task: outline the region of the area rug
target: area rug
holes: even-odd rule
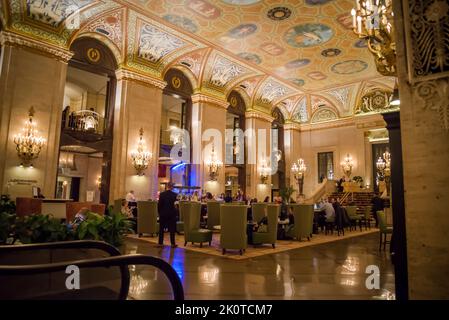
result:
[[[319,234],[314,234],[310,241],[305,240],[301,241],[289,240],[277,240],[275,249],[274,250],[270,244],[253,246],[249,244],[243,255],[239,254],[238,250],[227,250],[225,255],[222,254],[222,250],[220,244],[220,233],[214,233],[211,246],[204,242],[201,249],[198,243],[193,245],[189,243],[184,247],[184,235],[176,235],[176,242],[179,246],[178,248],[201,253],[238,260],[248,259],[270,254],[278,253],[290,250],[312,246],[346,239],[365,235],[378,232],[380,230],[373,228],[369,230],[345,231],[345,235],[337,236],[337,233],[325,235],[321,233]],[[156,246],[158,241],[157,237],[139,237],[136,235],[130,235],[127,237],[134,239],[151,243]],[[168,234],[167,232],[165,235],[165,244],[169,243]]]

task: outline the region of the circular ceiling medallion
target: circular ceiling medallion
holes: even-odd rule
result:
[[[285,7],[275,7],[271,9],[267,12],[268,19],[269,18],[273,20],[278,21],[284,20],[290,17],[292,12],[289,8]]]
[[[171,82],[174,88],[178,89],[179,87],[180,89],[181,83],[181,79],[179,77],[175,76],[173,78],[172,76]]]
[[[349,60],[335,64],[331,67],[331,69],[334,73],[341,74],[351,74],[360,72],[364,70],[369,66],[366,62],[359,60]]]
[[[341,50],[337,48],[330,48],[322,51],[321,54],[325,57],[334,57],[339,55],[340,53],[341,55]]]
[[[87,51],[87,57],[90,62],[95,63],[99,62],[101,55],[98,49],[94,48],[89,48]]]
[[[284,40],[290,45],[297,48],[305,47],[309,47],[322,44],[326,42],[332,38],[333,34],[333,30],[328,26],[323,24],[317,23],[308,23],[306,24],[298,25],[289,29],[284,36]]]
[[[227,35],[232,38],[236,39],[240,39],[248,36],[252,34],[257,31],[257,26],[254,24],[242,24],[236,27],[235,27],[227,32]]]
[[[302,67],[310,63],[310,60],[308,59],[298,59],[291,61],[285,64],[285,67],[288,69],[293,69]]]
[[[262,61],[260,57],[256,54],[251,53],[247,52],[241,52],[243,53],[239,53],[238,56],[246,60],[255,64],[260,64]]]

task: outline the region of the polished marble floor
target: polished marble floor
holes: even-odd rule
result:
[[[388,299],[394,292],[394,270],[388,253],[378,251],[378,233],[353,238],[343,239],[336,242],[302,248],[274,254],[238,261],[185,250],[181,248],[171,249],[167,246],[161,249],[150,243],[131,239],[126,242],[126,253],[135,253],[148,254],[161,257],[172,265],[183,282],[186,299],[265,299],[269,300],[278,299]],[[132,278],[129,297],[136,299],[171,299],[171,293],[168,282],[162,273],[151,267],[132,267]],[[368,276],[365,272],[368,265],[378,266],[380,271],[380,289],[367,289],[365,283]]]

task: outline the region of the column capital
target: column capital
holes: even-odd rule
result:
[[[155,87],[161,89],[161,90],[165,88],[167,84],[166,82],[160,79],[156,78],[131,70],[125,68],[121,68],[116,71],[116,74],[117,80],[126,80],[136,82],[144,85],[149,86]]]
[[[11,46],[30,49],[39,53],[56,59],[59,61],[66,63],[71,59],[74,53],[70,51],[60,47],[40,41],[15,33],[7,31],[2,31],[0,34],[0,42],[2,46]]]
[[[287,121],[284,125],[284,130],[288,130],[299,131],[297,132],[301,131],[300,128],[300,124],[295,122]]]
[[[246,112],[245,113],[245,117],[246,119],[250,119],[254,118],[255,119],[259,119],[270,123],[274,121],[275,118],[268,114],[253,110],[251,110]]]
[[[199,93],[192,95],[192,103],[203,103],[212,104],[219,107],[226,109],[229,105],[230,104],[226,101],[222,99],[208,95],[207,95]]]

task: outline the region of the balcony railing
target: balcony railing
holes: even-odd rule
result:
[[[62,125],[63,129],[76,131],[78,132],[82,132],[99,134],[103,134],[104,130],[104,126],[105,122],[103,117],[95,111],[89,110],[81,110],[79,111],[75,111],[68,114],[63,114]]]

